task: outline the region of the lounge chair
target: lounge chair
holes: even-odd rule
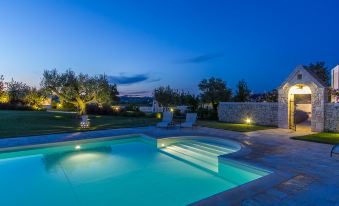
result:
[[[335,145],[334,145],[331,151],[331,155],[330,155],[332,158],[333,154],[339,154],[339,144]]]
[[[165,112],[164,111],[163,116],[162,122],[157,123],[156,127],[157,126],[158,127],[165,128],[169,127],[172,122],[173,118],[173,113],[171,112]]]
[[[185,122],[180,124],[181,127],[186,128],[191,128],[195,125],[197,118],[197,113],[187,113],[186,116],[186,120]]]

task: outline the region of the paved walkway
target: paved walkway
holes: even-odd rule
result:
[[[221,194],[208,201],[208,205],[225,205],[219,203],[226,201],[230,203],[226,205],[247,205],[251,206],[264,205],[319,205],[323,206],[330,205],[335,205],[339,206],[339,158],[330,158],[331,145],[323,144],[294,140],[289,138],[300,134],[284,129],[274,129],[245,133],[241,133],[216,129],[198,127],[194,129],[157,129],[153,127],[144,127],[142,128],[135,128],[111,130],[107,130],[88,132],[50,135],[5,139],[0,139],[0,148],[36,144],[84,139],[113,136],[117,135],[143,133],[152,137],[158,138],[189,135],[212,136],[227,139],[231,139],[242,143],[248,149],[246,153],[232,157],[231,158],[273,170],[283,178],[276,181],[272,181],[264,186],[261,186],[260,179],[248,185],[253,189],[238,193],[232,194],[232,198],[224,200],[231,195]],[[204,205],[204,201],[202,201],[200,205]]]

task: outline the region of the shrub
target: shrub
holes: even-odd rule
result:
[[[86,108],[87,114],[100,115],[117,115],[118,112],[114,111],[111,106],[107,105],[100,107],[96,104],[88,104]]]
[[[149,113],[145,113],[145,116],[149,118],[157,118],[161,117],[161,113],[147,112]],[[160,117],[159,115],[160,113]]]
[[[26,110],[30,111],[35,110],[37,109],[34,109],[30,106],[19,104],[2,103],[1,103],[0,104],[0,109],[3,110]]]
[[[119,115],[129,117],[142,117],[147,115],[143,112],[139,111],[128,111],[124,110],[120,112]]]
[[[198,108],[197,114],[199,119],[212,120],[218,120],[218,115],[217,111],[205,108],[200,108],[202,107]]]

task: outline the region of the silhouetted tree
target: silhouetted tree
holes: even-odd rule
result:
[[[165,86],[160,86],[154,90],[154,96],[155,100],[159,103],[160,106],[167,108],[167,107],[175,105],[178,101],[179,97],[178,96],[178,92],[169,86],[163,87]]]
[[[325,66],[325,62],[323,61],[319,61],[321,62],[316,62],[315,64],[311,63],[308,65],[304,65],[304,68],[311,71],[312,72],[322,81],[328,86],[330,85],[330,73],[329,69]]]
[[[248,86],[246,82],[244,81],[246,80],[240,80],[237,85],[236,90],[236,96],[235,94],[234,100],[238,102],[242,102],[249,101],[251,91]]]
[[[225,102],[230,100],[232,96],[232,90],[227,87],[226,82],[218,78],[213,77],[209,79],[203,79],[198,85],[201,92],[201,99],[204,103],[208,103],[212,104],[214,110],[217,111],[217,109],[219,102],[225,101]]]
[[[183,90],[180,94],[181,104],[184,105],[189,106],[191,111],[192,112],[196,112],[198,108],[199,104],[199,97],[189,93],[190,92],[183,92]]]

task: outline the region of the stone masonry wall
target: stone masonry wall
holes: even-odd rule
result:
[[[339,103],[328,103],[326,104],[325,105],[325,121],[324,128],[325,126],[325,131],[334,132],[339,132]]]
[[[244,123],[246,118],[250,118],[253,124],[269,126],[278,126],[278,103],[256,102],[223,102],[219,104],[218,110],[218,114],[219,120],[224,122],[239,123]]]

